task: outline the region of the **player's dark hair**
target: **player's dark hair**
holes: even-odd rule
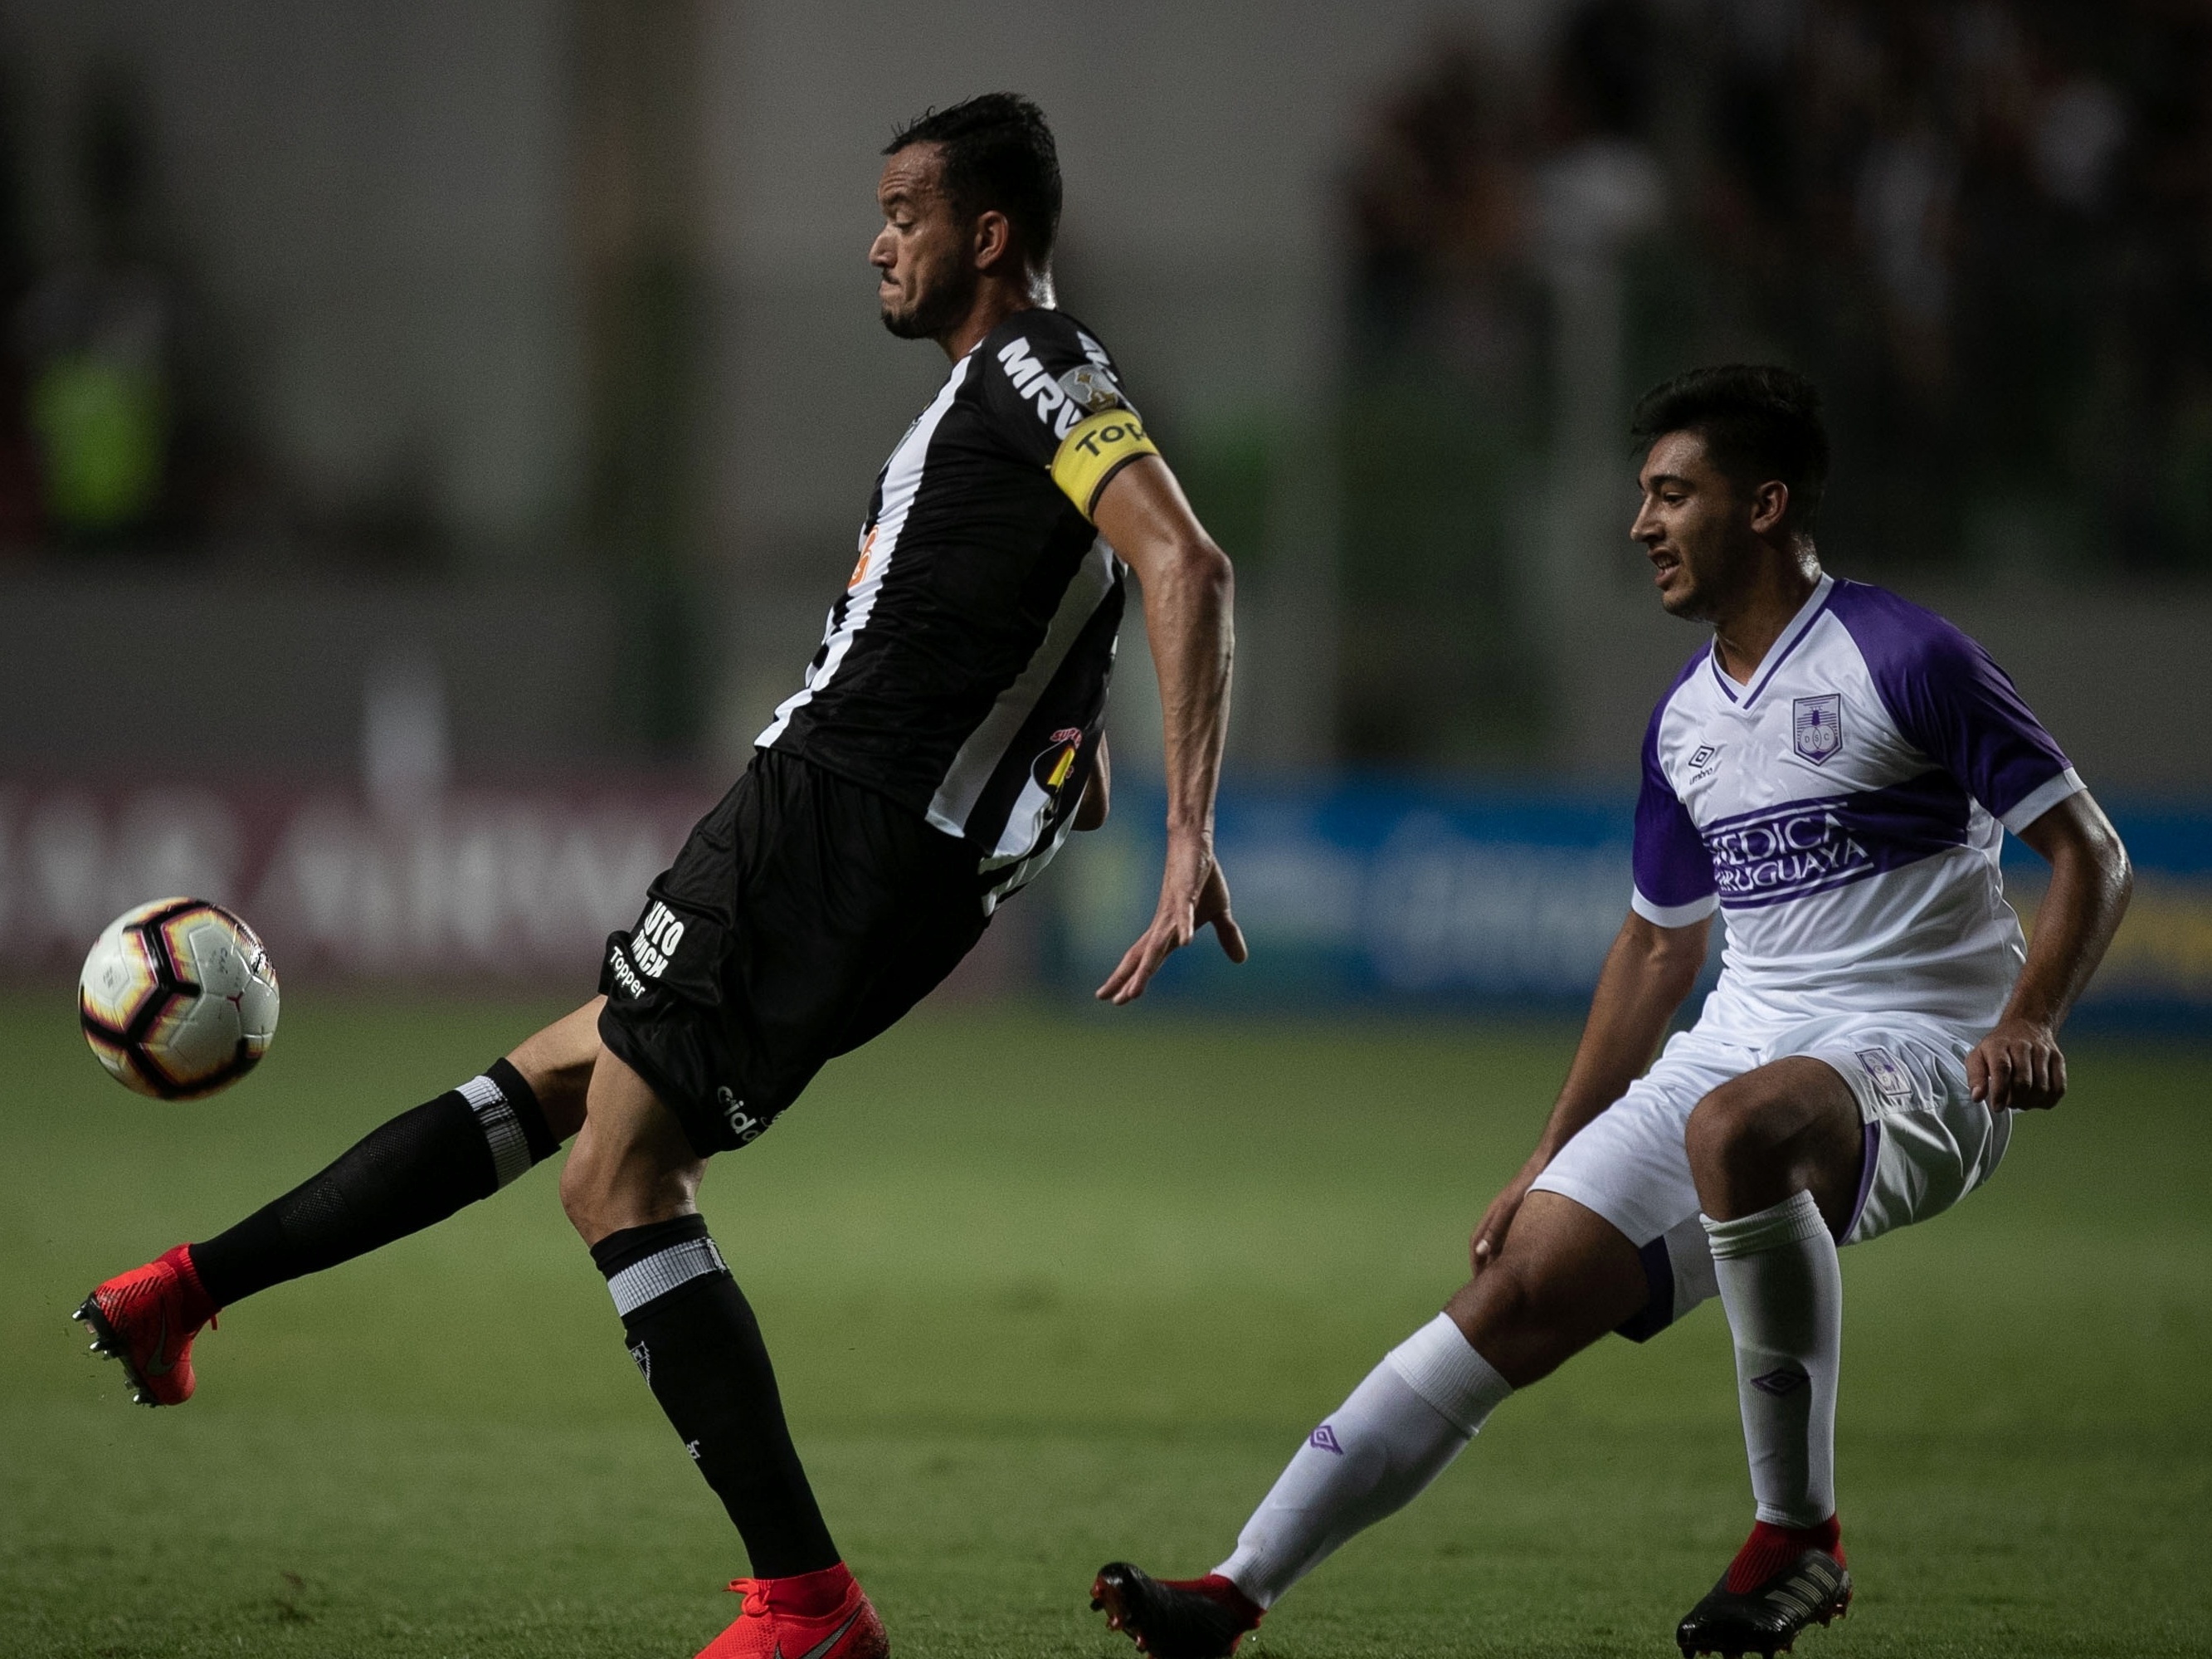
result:
[[[1818,516],[1828,471],[1830,451],[1818,390],[1808,378],[1784,367],[1737,364],[1695,369],[1659,385],[1639,399],[1632,416],[1631,434],[1644,449],[1666,434],[1686,431],[1699,434],[1717,467],[1747,489],[1777,479],[1790,489],[1785,524],[1795,533],[1809,533]]]
[[[919,117],[898,128],[883,153],[889,156],[917,143],[934,143],[941,148],[944,187],[957,210],[968,216],[994,210],[1004,214],[1013,228],[1030,266],[1041,270],[1049,260],[1061,211],[1062,183],[1054,139],[1042,111],[1035,102],[1017,94],[1000,92],[981,94]]]

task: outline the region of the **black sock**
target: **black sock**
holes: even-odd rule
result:
[[[502,1059],[481,1076],[379,1127],[319,1174],[214,1238],[189,1246],[192,1264],[211,1301],[222,1308],[275,1284],[332,1267],[432,1224],[493,1193],[558,1148],[531,1086]]]
[[[744,1543],[755,1577],[781,1578],[834,1565],[839,1559],[789,1436],[770,1362],[754,1315],[709,1237],[703,1218],[692,1215],[615,1232],[591,1248],[623,1322],[631,1355],[710,1487],[722,1501]]]

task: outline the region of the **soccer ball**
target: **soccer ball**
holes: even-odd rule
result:
[[[80,981],[80,1022],[88,1046],[112,1076],[141,1094],[168,1101],[211,1095],[244,1076],[266,1052],[276,1027],[280,997],[276,978],[261,940],[240,919],[216,905],[190,898],[170,898],[141,905],[120,916],[100,933],[84,964]]]

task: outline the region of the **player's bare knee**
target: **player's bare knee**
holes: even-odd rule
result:
[[[1686,1130],[1686,1145],[1693,1170],[1716,1174],[1764,1167],[1778,1154],[1787,1137],[1770,1092],[1748,1077],[1724,1085],[1705,1097],[1691,1113]]]
[[[613,1232],[665,1219],[693,1211],[705,1165],[686,1149],[678,1152],[652,1138],[626,1135],[588,1124],[563,1168],[560,1194],[565,1214],[588,1244]]]
[[[1464,1287],[1446,1309],[1474,1346],[1519,1348],[1548,1328],[1554,1321],[1559,1297],[1541,1267],[1510,1252]]]

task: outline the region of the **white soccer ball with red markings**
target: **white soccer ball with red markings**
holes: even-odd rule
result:
[[[245,921],[217,905],[190,898],[170,898],[141,905],[120,916],[100,935],[85,963],[80,980],[80,1024],[91,1050],[113,1078],[141,1094],[165,1100],[182,1100],[210,1095],[242,1078],[267,1051],[278,1022],[278,982],[262,942]]]

